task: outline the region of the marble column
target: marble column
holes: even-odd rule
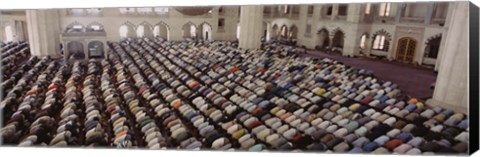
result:
[[[308,15],[308,5],[301,5],[303,6],[298,6],[300,7],[299,16],[299,22],[300,23],[296,24],[297,28],[297,45],[308,45],[307,42],[308,42],[305,37],[306,31],[307,21]]]
[[[60,34],[61,30],[59,22],[59,11],[55,9],[49,10],[27,10],[26,15],[27,25],[28,29],[29,43],[32,55],[44,57],[42,56],[50,56],[55,58],[60,57]]]
[[[360,30],[359,25],[356,24],[361,22],[360,21],[363,14],[362,9],[362,4],[348,4],[348,10],[347,19],[348,23],[352,23],[352,24],[349,29],[345,30],[345,34],[343,50],[343,55],[346,56],[356,56],[358,55],[360,50],[359,46],[360,44],[361,36],[364,32]]]
[[[270,11],[270,18],[274,18],[275,12],[275,6],[268,6],[268,8]]]
[[[25,24],[21,21],[15,21],[15,33],[16,33],[15,37],[17,41],[23,41],[25,40],[24,35],[25,37],[24,32],[25,34],[23,27],[24,27],[23,24]]]
[[[240,21],[240,33],[239,46],[240,48],[249,49],[256,49],[261,47],[261,40],[263,29],[262,30],[263,20],[263,16],[257,16],[263,14],[263,6],[241,6]]]
[[[450,5],[454,5],[453,13],[451,12],[453,18],[450,20],[448,33],[445,46],[443,50],[443,55],[441,59],[442,64],[440,65],[434,92],[433,98],[428,101],[427,104],[433,106],[439,106],[459,112],[468,114],[468,99],[469,95],[468,90],[469,85],[468,80],[469,75],[468,68],[469,38],[468,30],[469,28],[468,21],[469,23],[469,12],[465,11],[469,9],[469,2],[455,2]]]
[[[403,3],[401,4],[397,4],[397,8],[396,12],[397,10],[395,17],[395,22],[398,23],[400,22],[401,18],[405,8],[405,4]]]
[[[288,5],[288,18],[292,18],[293,14],[294,6]]]
[[[431,24],[433,16],[435,5],[435,3],[434,2],[430,2],[426,5],[428,5],[427,8],[426,12],[427,12],[424,18],[424,24],[428,25]]]
[[[338,4],[334,4],[333,3],[332,8],[331,20],[335,20],[338,14],[338,9],[339,5]]]
[[[334,33],[330,32],[328,37],[329,41],[329,46],[328,44],[329,48],[331,48],[333,47],[333,45]]]
[[[452,14],[454,7],[453,3],[450,2],[448,5],[447,16],[445,20],[445,24],[443,28],[442,26],[443,31],[442,36],[441,43],[437,57],[435,66],[434,70],[437,71],[438,71],[441,64],[441,60],[445,46],[448,44],[444,44],[442,43],[446,43],[446,39],[448,38],[448,30],[450,22],[454,17],[452,17]]]

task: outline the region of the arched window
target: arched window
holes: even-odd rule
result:
[[[348,5],[346,4],[341,4],[343,5],[339,5],[338,8],[338,15],[341,16],[346,16],[348,11]]]
[[[145,29],[144,25],[139,25],[137,28],[136,33],[138,38],[139,37],[140,38],[144,36],[145,30]]]
[[[380,5],[379,16],[389,16],[390,9],[391,7],[391,3],[381,3]]]
[[[75,21],[75,22],[72,23],[68,25],[65,31],[68,32],[83,32],[84,30],[84,26],[81,24]]]
[[[372,49],[375,50],[383,51],[387,51],[389,50],[389,46],[390,44],[391,38],[390,34],[386,31],[382,29],[374,33],[372,37],[373,37]]]
[[[104,30],[103,25],[99,24],[101,23],[95,22],[93,22],[88,25],[87,26],[86,31],[89,32],[103,32]]]
[[[128,34],[128,30],[129,32],[128,27],[129,26],[123,25],[122,25],[119,30],[120,36],[120,38],[127,38]]]
[[[376,35],[374,39],[372,50],[373,49],[375,50],[388,51],[389,43],[390,42],[386,40],[386,35]]]
[[[367,36],[366,34],[365,34],[361,36],[360,44],[360,48],[363,49],[365,49],[365,44]]]
[[[8,42],[13,41],[13,37],[14,39],[13,34],[13,30],[11,26],[6,26],[5,29],[6,41]]]
[[[333,11],[333,6],[332,5],[328,5],[327,7],[326,5],[326,10],[325,15],[329,16],[332,15]]]

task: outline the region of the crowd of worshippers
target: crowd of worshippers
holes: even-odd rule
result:
[[[33,65],[13,87],[1,104],[3,112],[4,126],[1,131],[4,144],[24,146],[46,146],[73,147],[77,146],[164,149],[271,151],[280,150],[326,152],[396,154],[434,154],[467,153],[469,132],[468,118],[465,114],[438,107],[430,108],[420,100],[402,97],[400,87],[391,82],[378,80],[368,71],[345,65],[330,59],[317,59],[274,53],[290,49],[279,45],[267,45],[264,50],[240,50],[234,42],[188,40],[184,41],[165,41],[159,37],[148,40],[142,39],[108,43],[108,59],[61,65],[53,59],[43,58],[25,64]]]
[[[28,43],[24,42],[9,42],[1,47],[0,49],[2,61],[1,67],[2,65],[2,71],[3,75],[2,76],[2,80],[5,80],[10,79],[5,76],[10,76],[17,72],[20,64],[26,60],[28,60],[30,56],[30,51],[28,45]]]

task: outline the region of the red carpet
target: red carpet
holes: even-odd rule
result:
[[[343,63],[343,64],[367,70],[372,71],[375,76],[381,80],[390,81],[397,84],[402,91],[407,95],[413,97],[423,99],[432,97],[433,91],[430,86],[435,82],[437,74],[434,73],[433,69],[428,69],[421,67],[416,67],[412,65],[395,62],[392,62],[362,57],[352,58],[316,51],[310,51],[305,55],[308,56],[318,58],[329,58],[334,59]]]

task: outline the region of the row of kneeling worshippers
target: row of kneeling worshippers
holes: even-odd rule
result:
[[[0,49],[2,61],[2,80],[3,80],[1,84],[2,88],[2,92],[5,93],[12,86],[13,82],[18,81],[19,77],[21,77],[25,71],[29,70],[31,64],[26,64],[27,60],[34,60],[36,57],[31,57],[29,48],[28,43],[24,42],[11,42],[6,45]]]
[[[54,69],[43,73],[50,73],[56,88],[41,86],[34,97],[39,106],[24,98],[18,107],[13,103],[5,103],[10,108],[17,109],[2,131],[2,135],[11,135],[9,143],[25,146],[32,145],[71,146],[107,146],[121,148],[134,147],[156,149],[193,149],[268,151],[283,150],[323,152],[423,154],[466,153],[468,149],[468,119],[466,115],[438,107],[430,108],[417,99],[404,99],[398,86],[392,82],[377,80],[368,71],[344,65],[334,60],[296,57],[281,57],[276,53],[259,53],[255,51],[240,50],[232,43],[219,41],[211,42],[186,41],[172,42],[155,39],[109,43],[108,59],[100,61],[91,60],[86,66],[79,63],[64,68],[73,70],[71,74],[58,72],[53,76]],[[44,93],[54,92],[58,97],[41,97]],[[19,93],[17,97],[28,98],[27,93]],[[48,114],[39,114],[46,110]],[[40,134],[46,131],[51,134]],[[50,83],[48,78],[44,84]]]

